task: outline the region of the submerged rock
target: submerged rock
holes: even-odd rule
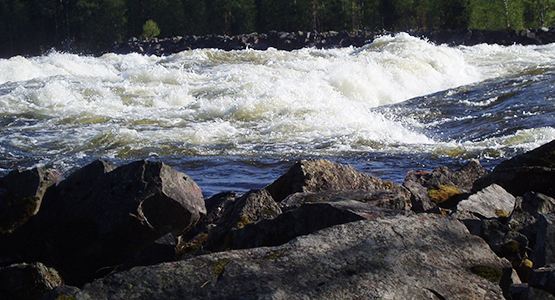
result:
[[[232,251],[200,256],[177,262],[147,267],[139,267],[100,279],[86,285],[74,296],[78,299],[174,299],[178,298],[219,299],[340,299],[370,298],[407,299],[505,299],[498,283],[505,268],[511,269],[508,262],[497,257],[483,240],[469,234],[463,224],[451,218],[438,215],[421,214],[409,216],[397,216],[359,221],[327,228],[306,236],[299,237],[281,246]]]

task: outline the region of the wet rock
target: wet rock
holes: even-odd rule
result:
[[[392,210],[380,208],[368,203],[365,203],[353,200],[332,199],[323,202],[305,203],[294,209],[288,211],[272,219],[267,219],[254,223],[248,224],[241,228],[232,229],[230,233],[230,248],[235,249],[242,249],[266,246],[275,246],[283,244],[298,236],[309,234],[318,230],[340,224],[352,222],[365,219],[374,219],[382,217],[391,216],[410,213],[410,211],[400,210]]]
[[[555,140],[531,151],[516,156],[497,165],[492,172],[476,181],[473,188],[476,191],[495,183],[501,186],[510,193],[516,196],[520,196],[532,191],[541,193],[551,197],[555,197]]]
[[[136,253],[167,233],[179,235],[194,225],[206,212],[201,191],[194,181],[184,174],[162,163],[145,161],[138,161],[117,168],[109,163],[99,160],[77,171],[51,189],[45,194],[42,209],[27,226],[15,234],[14,248],[26,259],[48,262],[59,270],[67,281],[73,284],[81,284],[108,273],[115,267],[123,263]]]
[[[290,195],[299,192],[316,192],[330,190],[355,190],[378,191],[388,191],[404,195],[405,203],[410,203],[410,193],[402,186],[389,181],[385,181],[369,174],[359,172],[352,166],[326,160],[303,160],[298,162],[293,166],[283,175],[265,188],[271,194],[275,201],[280,202]]]
[[[373,205],[378,207],[396,210],[410,210],[410,203],[406,203],[406,195],[404,191],[377,191],[355,190],[345,190],[341,191],[333,190],[327,190],[318,192],[296,193],[291,195],[279,203],[282,210],[287,210],[299,207],[305,203],[325,202],[347,200],[353,200]]]
[[[47,267],[41,263],[23,263],[21,264],[16,264],[6,267],[0,269],[0,299],[5,300],[33,300],[40,299],[43,294],[55,287],[63,284],[62,280],[56,270]]]
[[[472,159],[460,169],[455,171],[443,166],[441,166],[431,172],[422,170],[416,171],[409,171],[406,176],[403,184],[411,193],[412,209],[417,212],[430,211],[438,212],[438,203],[441,207],[448,208],[452,208],[460,200],[463,195],[471,190],[473,182],[485,174],[486,172],[477,159]]]
[[[457,205],[452,215],[454,218],[464,219],[468,218],[468,214],[473,215],[479,218],[489,218],[508,217],[512,212],[514,208],[516,199],[499,185],[493,184],[476,193],[471,195],[466,199],[460,201]]]
[[[34,168],[29,170],[24,170],[16,169],[0,179],[0,233],[12,231],[26,222],[29,218],[37,213],[41,205],[42,199],[47,188],[56,183],[60,176],[52,171],[48,171],[41,168]]]
[[[195,257],[183,261],[147,267],[139,267],[98,280],[85,286],[75,295],[77,299],[88,297],[92,299],[103,299],[110,295],[110,299],[174,299],[183,297],[205,299],[303,299],[376,298],[409,299],[505,299],[498,284],[504,268],[510,268],[508,262],[497,257],[482,240],[469,234],[463,224],[451,218],[438,215],[422,214],[409,216],[397,216],[352,222],[327,228],[306,236],[299,237],[282,246],[230,251]]]

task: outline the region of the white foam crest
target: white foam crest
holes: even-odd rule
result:
[[[471,64],[477,66],[482,74],[484,79],[490,79],[509,75],[527,70],[532,68],[536,69],[541,68],[551,68],[555,66],[555,44],[551,44],[538,46],[528,46],[516,45],[506,46],[483,44],[472,46],[473,47],[463,46],[458,47],[464,54],[464,58]]]

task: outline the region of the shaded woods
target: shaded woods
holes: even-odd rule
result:
[[[412,29],[446,29],[465,28],[498,30],[508,28],[517,30],[553,26],[555,21],[555,0],[353,0],[136,0],[0,0],[0,56],[7,57],[20,54],[37,55],[53,48],[85,53],[98,51],[110,47],[114,42],[127,40],[131,37],[153,37],[152,31],[159,37],[217,34],[234,35],[253,32],[265,33],[271,30],[292,32],[299,31],[384,30],[401,31]],[[155,24],[148,22],[147,33],[144,26],[149,20]]]

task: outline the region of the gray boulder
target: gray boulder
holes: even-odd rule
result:
[[[185,174],[159,162],[139,161],[118,167],[104,161],[98,160],[72,174],[45,194],[41,210],[26,227],[17,233],[16,250],[27,260],[44,261],[56,267],[70,284],[81,284],[108,273],[154,241],[169,233],[177,236],[191,228],[206,212],[201,191],[197,184]]]
[[[532,260],[534,268],[543,267],[555,263],[555,214],[545,214],[540,216],[537,223],[537,234],[536,241],[533,253]]]
[[[539,288],[535,288],[526,284],[516,284],[511,286],[509,294],[512,300],[555,300],[555,296],[549,292]]]
[[[516,198],[505,190],[500,186],[495,184],[491,185],[469,196],[465,199],[460,201],[452,214],[453,217],[460,219],[466,219],[470,216],[475,216],[479,218],[489,218],[508,217],[512,212],[515,206]]]
[[[365,203],[384,208],[398,210],[410,210],[410,203],[406,203],[406,194],[402,191],[392,191],[382,190],[378,191],[356,190],[328,190],[324,191],[300,193],[296,193],[289,196],[278,204],[283,210],[287,210],[299,207],[304,203],[327,202],[333,201],[352,200]]]
[[[55,287],[63,284],[63,281],[56,270],[47,267],[41,263],[33,263],[29,264],[25,263],[9,265],[8,267],[0,268],[0,300],[34,300],[39,299],[45,293]]]
[[[487,173],[478,160],[472,159],[459,170],[452,170],[444,166],[440,166],[431,172],[422,170],[413,170],[408,172],[405,178],[403,185],[411,191],[412,210],[419,212],[425,211],[438,212],[438,205],[444,208],[452,208],[460,199],[465,194],[471,190],[474,181]]]
[[[221,251],[232,247],[229,234],[232,229],[241,228],[250,223],[257,222],[266,219],[274,218],[282,213],[281,209],[266,190],[262,189],[258,190],[256,189],[248,192],[236,200],[227,201],[223,208],[222,214],[217,224],[211,228],[206,232],[200,234],[206,234],[204,249],[211,251]]]
[[[504,188],[510,193],[516,196],[520,196],[531,191],[542,193],[551,197],[555,197],[555,140],[540,147],[528,152],[516,156],[497,165],[492,172],[476,181],[472,190],[480,190],[494,183],[498,184]]]
[[[57,173],[39,168],[35,168],[28,170],[21,170],[19,169],[12,171],[0,179],[0,233],[5,232],[10,232],[25,223],[29,218],[37,213],[41,205],[42,199],[47,188],[53,185],[60,177]]]
[[[528,284],[533,287],[542,289],[549,292],[555,296],[555,265],[547,265],[549,266],[538,268],[539,269],[534,269],[532,273]]]
[[[147,267],[139,267],[103,278],[86,285],[75,295],[76,299],[251,299],[483,299],[504,299],[499,283],[503,268],[510,270],[510,264],[496,256],[483,240],[469,234],[463,224],[451,218],[439,215],[422,214],[365,220],[330,227],[306,236],[299,237],[281,246],[229,251],[195,257],[183,261]]]
[[[326,160],[303,160],[298,162],[293,166],[283,175],[265,188],[271,194],[275,201],[280,202],[290,195],[299,192],[314,192],[330,190],[356,190],[379,191],[389,191],[401,194],[407,199],[404,201],[410,205],[410,192],[402,186],[389,181],[385,181],[366,173],[359,172],[352,166]]]
[[[283,244],[298,236],[309,234],[318,230],[340,224],[352,222],[365,219],[371,219],[402,214],[409,214],[411,211],[399,210],[393,210],[377,207],[371,204],[353,200],[329,199],[328,201],[320,202],[310,202],[300,205],[300,207],[290,210],[272,219],[267,219],[254,223],[248,224],[241,228],[232,229],[230,233],[230,248],[235,249],[239,249],[252,248],[266,246],[275,246]]]

